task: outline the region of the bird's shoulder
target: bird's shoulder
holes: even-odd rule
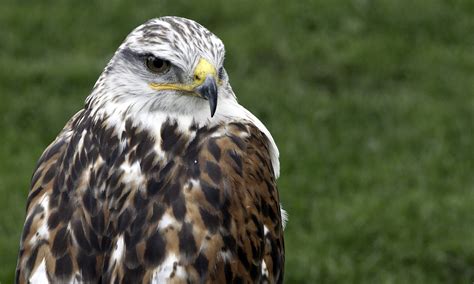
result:
[[[30,182],[30,189],[28,195],[26,207],[26,218],[21,238],[16,277],[16,283],[23,283],[27,280],[26,275],[29,275],[41,265],[42,257],[50,240],[50,229],[48,221],[53,221],[58,218],[49,219],[50,215],[50,206],[51,196],[54,187],[57,182],[57,176],[61,169],[62,160],[71,142],[75,128],[84,115],[84,110],[81,110],[70,119],[65,126],[52,143],[44,150],[37,163]],[[44,281],[45,279],[41,278],[37,281]]]
[[[193,266],[200,279],[225,282],[244,280],[250,282],[267,279],[271,282],[277,282],[283,278],[283,273],[280,269],[284,261],[283,250],[283,229],[276,180],[271,161],[268,138],[250,121],[232,121],[210,127],[199,128],[177,157],[172,160],[176,163],[174,168],[170,170],[168,179],[180,189],[170,204],[171,209],[166,217],[157,222],[173,220],[179,229],[177,237],[172,234],[166,235],[165,242],[184,243],[189,244],[177,247],[176,255],[191,254],[194,260]],[[214,267],[217,273],[211,273],[207,270],[200,270],[201,261],[206,263],[206,267]],[[173,145],[180,145],[179,138]],[[179,133],[171,136],[182,137]],[[171,154],[175,149],[170,149]]]
[[[51,191],[53,186],[52,180],[53,181],[61,164],[63,156],[67,149],[70,143],[78,123],[84,118],[84,110],[81,110],[74,115],[66,124],[54,140],[54,141],[49,144],[43,152],[37,162],[30,182],[30,188],[27,201],[27,213],[38,203],[44,193]]]

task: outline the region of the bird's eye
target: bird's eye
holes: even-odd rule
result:
[[[170,67],[170,62],[153,56],[148,56],[146,59],[146,65],[149,70],[154,73],[165,73]]]
[[[224,76],[224,69],[222,66],[220,69],[219,67],[218,76],[220,80],[223,80]]]

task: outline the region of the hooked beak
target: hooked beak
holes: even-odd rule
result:
[[[195,92],[205,99],[208,100],[210,108],[211,117],[213,117],[215,113],[217,105],[218,93],[217,85],[216,81],[214,77],[210,75],[208,75],[202,84],[195,89]]]
[[[208,100],[210,108],[211,117],[213,117],[216,111],[217,103],[218,92],[217,81],[217,73],[215,68],[210,62],[203,58],[201,58],[198,63],[194,71],[194,80],[191,84],[187,85],[170,83],[149,83],[150,87],[155,90],[170,90],[181,91],[187,95],[198,96],[201,98]]]

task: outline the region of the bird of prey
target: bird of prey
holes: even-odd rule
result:
[[[224,66],[224,45],[218,37],[194,21],[177,17],[163,17],[150,20],[133,30],[119,47],[97,81],[82,110],[75,114],[41,156],[32,177],[16,272],[16,283],[281,283],[283,279],[284,255],[283,231],[285,212],[281,209],[276,183],[279,173],[278,150],[269,131],[257,118],[237,102]]]

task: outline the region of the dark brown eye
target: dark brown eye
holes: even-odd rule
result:
[[[146,60],[146,65],[149,70],[154,73],[164,73],[169,70],[170,65],[171,64],[167,61],[153,56],[148,56]]]

